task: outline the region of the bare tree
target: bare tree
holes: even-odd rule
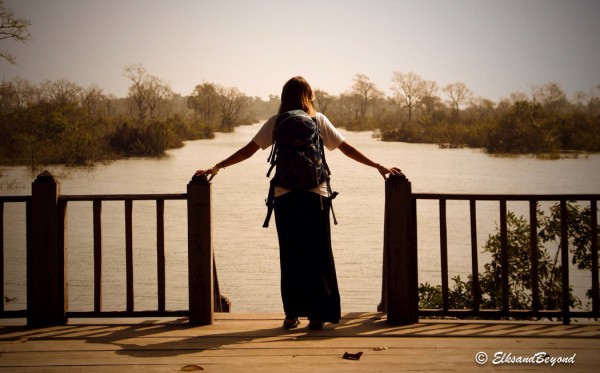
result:
[[[80,91],[81,101],[83,107],[88,117],[92,117],[94,115],[102,112],[101,104],[106,98],[101,88],[96,84],[93,84],[88,87],[84,88]]]
[[[397,104],[401,107],[405,107],[408,109],[409,119],[410,123],[412,120],[412,112],[416,105],[422,100],[426,93],[426,82],[418,75],[412,72],[407,73],[397,72],[393,72],[392,81],[393,83],[392,90],[395,94],[394,98]]]
[[[326,92],[320,89],[316,89],[314,93],[315,93],[315,100],[317,103],[320,112],[324,114],[325,114],[328,108],[328,107],[332,100],[332,97]]]
[[[595,87],[590,88],[588,92],[580,91],[576,92],[574,96],[575,101],[579,106],[586,107],[589,115],[595,115],[595,111],[600,107],[600,84]]]
[[[567,102],[566,95],[564,91],[561,86],[557,83],[553,82],[549,82],[542,86],[534,86],[532,95],[534,103],[538,103],[544,106],[547,111],[551,113],[557,113]]]
[[[41,99],[57,107],[66,108],[69,106],[75,106],[79,104],[82,87],[66,79],[61,79],[53,81],[46,80],[41,83],[40,90]]]
[[[367,112],[372,102],[384,96],[383,93],[377,89],[375,84],[370,81],[370,78],[364,74],[356,74],[350,94],[355,98],[355,119],[357,120],[364,121]]]
[[[221,97],[219,101],[221,113],[221,130],[228,132],[232,130],[238,120],[240,112],[244,105],[246,96],[236,87],[226,88],[220,87],[219,92]]]
[[[439,88],[435,81],[424,81],[423,86],[423,96],[421,99],[421,104],[425,107],[425,111],[428,116],[432,116],[431,115],[435,106],[438,105],[441,100],[437,95],[437,92]]]
[[[7,113],[14,110],[20,110],[25,109],[34,102],[37,95],[37,87],[28,81],[19,77],[15,77],[9,81],[3,80],[0,86],[0,109],[2,113]]]
[[[149,74],[141,64],[126,65],[124,76],[128,78],[132,83],[129,88],[128,96],[133,102],[137,111],[138,119],[140,123],[145,123],[148,114],[149,119],[156,119],[160,114],[160,108],[163,107],[168,113],[168,107],[172,102],[174,94],[170,86],[159,77]]]
[[[512,92],[509,96],[509,102],[513,105],[517,103],[518,102],[524,101],[528,101],[528,97],[525,93],[517,91],[518,92]]]
[[[148,75],[146,85],[146,100],[149,111],[150,119],[155,119],[161,115],[161,109],[166,113],[170,112],[170,105],[173,100],[174,94],[170,86],[160,78],[152,75]]]
[[[456,83],[449,84],[442,90],[448,95],[451,104],[454,110],[456,116],[458,117],[460,110],[460,106],[466,103],[472,99],[473,95],[472,91],[462,82],[458,82]]]
[[[28,19],[16,17],[13,11],[5,6],[4,1],[0,0],[0,40],[12,39],[24,43],[32,39],[28,27],[32,24]],[[12,64],[16,64],[16,57],[7,51],[5,50],[0,50],[0,57],[3,58]]]
[[[129,98],[133,101],[136,107],[139,121],[142,124],[145,120],[147,108],[145,97],[146,97],[146,80],[148,74],[142,64],[126,65],[124,76],[129,79],[132,83],[129,88],[128,93]]]

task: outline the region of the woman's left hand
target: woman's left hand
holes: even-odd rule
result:
[[[203,176],[207,176],[210,175],[210,177],[208,177],[208,181],[211,181],[218,172],[220,168],[216,165],[210,169],[206,170],[197,170],[195,174],[195,176],[199,176],[199,177]]]

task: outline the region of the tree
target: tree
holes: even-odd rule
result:
[[[355,115],[354,119],[359,121],[364,122],[368,110],[371,104],[376,100],[383,97],[383,93],[377,89],[375,84],[371,82],[369,77],[364,74],[356,74],[352,88],[350,93],[354,99],[354,107]]]
[[[174,94],[170,86],[160,78],[152,75],[147,76],[146,89],[146,100],[149,112],[150,120],[154,120],[161,116],[161,110],[165,114],[161,117],[167,118],[170,111],[170,105],[173,100]]]
[[[449,84],[442,90],[448,95],[451,104],[454,110],[455,118],[458,119],[459,114],[460,110],[460,106],[468,102],[472,98],[473,94],[471,90],[467,88],[465,84],[461,82]]]
[[[16,17],[13,11],[5,6],[4,1],[0,0],[0,40],[12,39],[24,43],[32,39],[28,27],[32,24],[28,19]],[[0,50],[0,57],[3,58],[12,64],[16,64],[16,57],[5,50]]]
[[[550,82],[540,87],[536,86],[533,87],[533,102],[541,104],[548,113],[553,114],[558,114],[567,102],[565,93],[561,86],[558,83]]]
[[[62,110],[66,110],[73,107],[77,106],[79,103],[80,96],[83,89],[77,84],[65,79],[60,79],[53,81],[47,80],[43,81],[40,87],[40,95],[42,100],[49,104]]]
[[[225,132],[231,132],[239,117],[241,111],[244,106],[246,96],[236,87],[225,88],[221,87],[218,90],[220,95],[219,104],[221,115],[221,130]]]
[[[16,77],[9,81],[3,80],[0,86],[0,113],[6,114],[10,112],[22,110],[31,105],[34,101],[37,94],[37,88],[28,81],[19,77]]]
[[[128,90],[128,96],[134,103],[136,107],[139,121],[141,123],[145,122],[147,108],[146,101],[146,80],[148,74],[142,64],[126,65],[124,74],[132,83]]]
[[[196,85],[195,89],[188,98],[187,102],[188,108],[192,109],[199,118],[202,123],[206,125],[210,125],[215,121],[218,109],[219,93],[218,91],[219,87],[213,83],[204,82],[204,83]]]
[[[318,108],[321,113],[326,114],[326,112],[332,100],[332,97],[326,92],[320,89],[316,89],[314,93],[315,93],[315,100],[317,104]]]
[[[133,101],[137,113],[137,117],[140,124],[145,123],[148,115],[150,120],[157,119],[160,115],[161,106],[167,114],[169,112],[168,107],[171,103],[174,95],[169,85],[160,78],[150,74],[146,70],[141,64],[126,65],[124,74],[132,83],[129,89],[128,97]]]
[[[83,106],[86,112],[87,116],[91,118],[94,115],[102,112],[101,103],[105,100],[105,96],[101,88],[97,84],[93,84],[86,88],[83,88],[80,92],[82,106]]]
[[[421,99],[421,104],[425,107],[425,111],[428,116],[432,116],[433,110],[441,101],[439,97],[436,94],[439,88],[436,82],[432,81],[423,81],[423,96]]]
[[[412,122],[412,112],[416,105],[422,100],[426,93],[426,82],[418,75],[412,72],[407,73],[395,72],[394,71],[392,79],[393,84],[392,91],[394,91],[397,104],[408,109],[409,119],[408,117],[409,122]]]

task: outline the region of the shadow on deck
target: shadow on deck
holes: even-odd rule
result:
[[[584,323],[568,325],[545,322],[462,321],[450,320],[421,320],[418,324],[403,326],[388,326],[384,315],[377,313],[346,313],[338,325],[327,324],[322,331],[309,330],[305,319],[297,330],[281,329],[281,317],[276,314],[217,313],[213,325],[190,328],[187,319],[72,319],[68,325],[34,329],[20,325],[0,326],[0,370],[53,372],[80,371],[174,372],[185,368],[217,372],[337,372],[370,371],[393,372],[406,370],[439,371],[457,371],[505,369],[548,369],[551,363],[523,364],[491,364],[496,353],[510,353],[512,357],[530,357],[542,352],[551,357],[574,357],[575,363],[555,364],[552,370],[592,371],[600,361],[600,325]],[[476,353],[485,352],[490,359],[482,366],[475,361]],[[359,361],[346,360],[341,357],[346,353],[364,353]]]

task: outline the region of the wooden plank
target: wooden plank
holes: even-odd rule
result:
[[[600,198],[600,194],[473,194],[423,193],[414,193],[412,198],[423,199],[430,199],[437,200],[441,199],[450,200],[469,200],[473,199],[481,201],[529,201],[533,199],[539,201],[560,201],[561,199],[577,201],[587,201]]]
[[[507,313],[509,310],[509,286],[508,267],[509,263],[507,223],[507,204],[505,200],[500,200],[500,223],[501,245],[501,271],[502,303],[501,308],[503,312]]]
[[[62,286],[57,289],[59,302],[62,302],[61,311],[62,324],[67,322],[66,312],[68,309],[68,263],[66,259],[67,249],[67,201],[61,200],[57,200],[57,246],[59,254],[57,260],[57,265],[59,273],[59,282]]]
[[[187,194],[183,193],[176,194],[115,194],[93,195],[63,195],[59,198],[70,201],[92,201],[96,200],[111,201],[142,200],[155,200],[159,199],[168,200],[183,200],[187,199]]]
[[[472,266],[472,286],[473,308],[474,311],[478,311],[480,307],[481,291],[480,293],[478,266],[478,254],[477,231],[477,223],[476,204],[476,200],[472,199],[470,202],[470,220],[471,244]]]
[[[164,231],[164,199],[158,199],[156,202],[157,235],[157,270],[158,304],[158,311],[165,311],[165,297],[166,293],[165,278],[165,254]]]
[[[162,311],[152,310],[137,310],[132,311],[103,311],[99,312],[91,311],[70,311],[66,313],[69,318],[127,318],[150,317],[161,317],[184,316],[189,316],[189,310],[166,310]]]
[[[568,214],[566,200],[562,199],[560,202],[560,210],[561,232],[560,243],[562,274],[562,305],[563,323],[566,325],[570,324],[570,317],[569,313],[570,309],[570,295],[569,266],[568,231]]]
[[[598,239],[597,200],[593,199],[590,204],[591,220],[591,249],[592,265],[591,269],[592,273],[592,309],[596,316],[596,317],[600,317],[600,303],[599,280],[598,253]]]
[[[31,196],[29,195],[24,195],[18,196],[0,196],[0,202],[26,202],[26,203],[31,201]]]
[[[93,201],[93,240],[94,244],[93,248],[94,256],[94,312],[100,312],[102,308],[102,226],[101,222],[102,206],[102,201],[98,199]]]
[[[446,200],[440,198],[439,203],[439,213],[440,235],[440,246],[441,268],[442,299],[442,307],[445,312],[449,309],[449,290],[448,267],[447,235],[446,212]]]
[[[532,295],[532,309],[535,313],[540,310],[539,277],[538,272],[539,265],[538,260],[538,243],[537,220],[537,201],[532,200],[529,202],[530,238],[530,253],[531,273]]]
[[[125,220],[126,250],[126,310],[131,313],[134,309],[134,301],[133,278],[133,254],[132,231],[132,199],[125,199]]]

